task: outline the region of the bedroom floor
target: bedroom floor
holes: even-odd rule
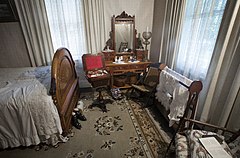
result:
[[[66,143],[62,143],[58,146],[60,147],[54,148],[52,147],[47,150],[42,149],[38,151],[36,151],[33,147],[31,148],[19,148],[11,149],[0,151],[0,157],[17,158],[33,158],[31,157],[38,158],[51,158],[55,157],[59,158],[80,157],[86,157],[87,152],[91,152],[92,151],[84,150],[84,155],[80,155],[82,151],[79,151],[80,148],[84,148],[84,146],[89,146],[93,145],[94,146],[93,142],[95,141],[90,138],[88,142],[83,142],[79,141],[83,134],[83,131],[87,133],[86,129],[89,123],[88,121],[85,122],[81,121],[82,129],[78,130],[74,128],[73,129],[74,136],[69,138],[71,139]],[[153,116],[157,123],[161,124],[162,128],[167,131],[168,131],[170,135],[172,131],[168,129],[168,125],[164,120],[161,115],[158,115],[157,108],[155,110],[154,107],[151,110],[152,118]],[[90,89],[85,85],[86,87],[82,89],[82,91],[81,96],[88,97],[89,97],[91,93],[91,89]],[[104,114],[99,111],[96,112],[100,114],[100,116]],[[99,155],[97,156],[96,155],[91,157],[103,157]],[[78,155],[72,155],[75,153],[80,154]],[[94,114],[90,110],[91,115]],[[94,134],[93,137],[94,139]]]
[[[62,143],[56,148],[51,147],[50,149],[46,150],[42,149],[38,151],[36,151],[34,147],[30,148],[21,148],[9,149],[0,151],[0,156],[1,158],[5,157],[10,158],[33,158],[31,157],[38,158],[52,158],[54,157],[59,158],[80,157],[86,157],[90,158],[92,156],[86,156],[87,152],[92,152],[90,151],[85,151],[85,155],[80,155],[80,151],[78,155],[72,155],[72,153],[78,151],[80,146],[81,147],[82,147],[86,145],[90,146],[92,142],[95,142],[93,140],[89,139],[91,141],[87,142],[81,142],[79,141],[83,134],[84,128],[90,123],[87,121],[85,122],[81,122],[82,128],[82,130],[78,130],[74,128],[73,129],[74,136],[69,138],[71,139],[66,143]],[[79,77],[80,82],[79,82],[81,89],[81,96],[89,97],[89,96],[93,91],[90,84],[86,80],[82,70],[81,67],[77,67],[77,70]],[[171,135],[173,131],[169,128],[167,123],[163,117],[163,116],[159,115],[158,110],[159,109],[152,107],[150,113],[155,120],[157,124],[161,124],[162,128],[170,135]],[[93,157],[103,157],[98,155]]]

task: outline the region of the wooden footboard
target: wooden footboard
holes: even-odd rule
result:
[[[63,135],[67,135],[70,131],[72,126],[71,123],[72,112],[74,108],[77,104],[79,98],[80,92],[77,74],[76,73],[75,64],[70,53],[68,49],[64,48],[59,48],[54,55],[53,62],[52,60],[51,79],[51,83],[50,94],[52,95],[53,101],[57,108],[61,121],[61,123],[63,131]]]

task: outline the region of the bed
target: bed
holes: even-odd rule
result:
[[[78,101],[80,92],[78,85],[78,79],[75,68],[75,64],[69,51],[65,48],[59,48],[54,55],[52,66],[21,68],[0,68],[0,144],[0,148],[3,149],[11,147],[37,145],[41,143],[44,143],[52,145],[56,145],[57,143],[66,141],[66,136],[71,130],[71,120],[72,112]]]
[[[200,140],[202,138],[211,138],[207,141],[215,142],[212,139],[214,139],[214,137],[224,150],[215,150],[219,152],[217,153],[223,157],[228,157],[239,158],[240,156],[240,130],[238,131],[232,131],[222,127],[202,122],[192,119],[188,118],[184,118],[184,120],[185,127],[176,132],[171,142],[173,143],[174,141],[175,148],[176,158],[200,157],[207,158],[211,158],[211,152],[209,153],[205,147],[203,145]],[[185,122],[188,122],[188,125],[192,124],[191,125],[190,127],[186,125]],[[168,148],[169,151],[169,149],[171,145],[171,143]]]

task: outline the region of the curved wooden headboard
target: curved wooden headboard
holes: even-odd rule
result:
[[[59,116],[60,114],[61,123],[63,131],[63,135],[65,135],[69,133],[72,127],[71,122],[72,112],[74,108],[77,104],[79,97],[80,91],[78,82],[78,78],[76,73],[75,64],[70,53],[68,49],[64,48],[59,48],[54,55],[53,62],[52,60],[51,75],[51,84],[50,93],[52,96],[54,103],[56,106],[58,110]]]

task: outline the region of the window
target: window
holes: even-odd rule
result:
[[[199,79],[204,80],[206,76],[210,63],[215,45],[218,33],[222,18],[226,3],[227,0],[200,0],[202,1],[196,0],[187,0],[185,14],[183,21],[183,27],[181,35],[179,50],[178,57],[176,61],[176,65],[175,69],[179,72],[192,79]]]
[[[81,61],[82,53],[83,55],[86,51],[86,44],[84,28],[84,18],[82,10],[82,1],[80,0],[60,0],[62,1],[56,0],[45,0],[45,1],[50,28],[53,44],[55,50],[59,48],[60,47],[65,47],[69,49],[72,55],[73,59]]]

